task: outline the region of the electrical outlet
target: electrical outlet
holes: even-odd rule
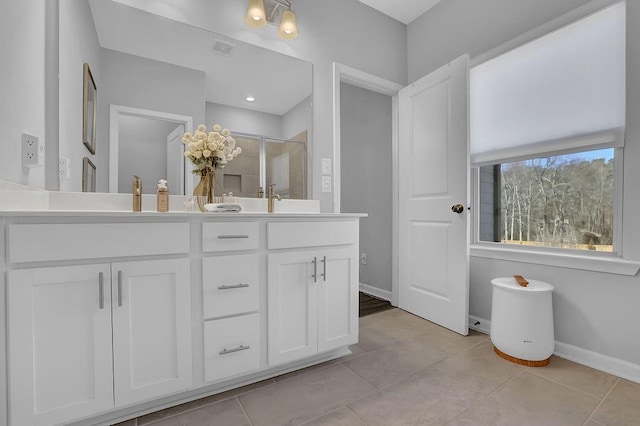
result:
[[[44,162],[45,150],[43,142],[38,137],[24,133],[22,135],[22,165],[26,167],[37,167],[44,166]]]
[[[331,192],[331,176],[322,176],[321,187],[321,191],[324,193]]]
[[[71,171],[70,166],[70,159],[65,157],[59,157],[59,175],[61,180],[69,180]]]
[[[332,160],[329,158],[322,158],[321,167],[321,174],[324,175],[331,175],[332,171]]]
[[[361,264],[366,265],[367,263],[367,258],[366,253],[361,253],[360,258],[360,260]]]

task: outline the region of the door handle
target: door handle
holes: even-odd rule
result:
[[[323,277],[323,281],[326,282],[326,271],[327,267],[326,256],[323,256],[323,260],[321,261],[323,264],[323,273],[320,275]]]
[[[458,203],[459,204],[454,204],[451,208],[451,210],[455,213],[460,214],[464,211],[464,207],[463,205]]]

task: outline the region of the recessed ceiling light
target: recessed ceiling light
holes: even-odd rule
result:
[[[246,97],[246,101],[250,102],[254,102],[255,100],[255,98],[251,96],[247,96],[249,97]]]

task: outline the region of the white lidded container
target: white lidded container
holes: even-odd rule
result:
[[[493,289],[492,295],[491,338],[496,354],[508,360],[519,364],[531,366],[543,366],[547,365],[554,350],[554,332],[552,302],[553,285],[545,282],[533,280],[529,280],[526,287],[520,286],[513,277],[506,278],[496,278],[491,281]]]

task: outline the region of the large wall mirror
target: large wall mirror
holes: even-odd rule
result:
[[[89,63],[100,92],[96,124],[97,150],[91,160],[96,164],[97,192],[131,192],[131,175],[141,176],[146,188],[154,188],[159,178],[168,178],[171,194],[190,193],[195,185],[190,163],[182,156],[183,146],[175,139],[199,124],[210,126],[217,123],[231,130],[243,152],[217,174],[224,190],[240,196],[257,196],[257,187],[275,183],[285,197],[306,199],[312,118],[312,67],[310,63],[125,5],[115,0],[74,0],[59,2],[60,118],[60,156],[86,156],[86,148],[73,142],[77,122],[75,81],[77,64]],[[60,183],[61,190],[75,190],[75,181]]]

